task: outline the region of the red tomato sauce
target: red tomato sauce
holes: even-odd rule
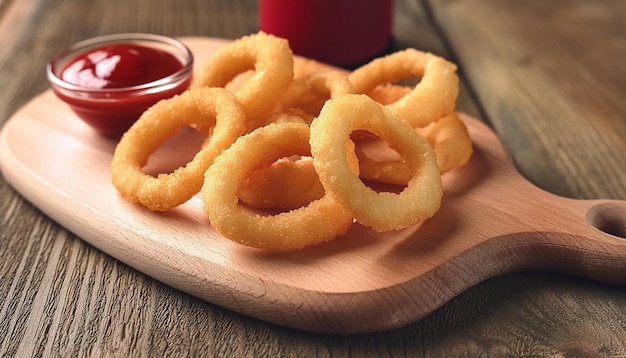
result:
[[[56,95],[68,104],[79,117],[104,135],[117,137],[124,133],[141,115],[148,108],[160,100],[172,97],[185,91],[191,82],[191,74],[178,76],[179,71],[185,67],[184,59],[160,49],[134,44],[111,44],[91,50],[72,59],[59,71],[59,76],[66,82],[82,88],[77,90],[54,88]],[[142,86],[170,76],[177,73],[177,77],[168,82],[158,86]]]
[[[61,71],[61,78],[69,83],[88,88],[119,88],[135,86],[152,82],[168,76],[181,69],[183,65],[179,59],[170,53],[157,49],[134,44],[113,44],[90,51],[75,58]]]

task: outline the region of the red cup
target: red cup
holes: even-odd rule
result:
[[[287,39],[294,53],[309,58],[341,67],[352,67],[363,63],[383,53],[389,46],[391,39],[393,0],[259,0],[259,19],[261,31]]]

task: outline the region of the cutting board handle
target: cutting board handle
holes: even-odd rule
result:
[[[490,257],[496,270],[500,273],[530,269],[558,271],[572,273],[609,283],[626,285],[626,201],[614,200],[580,200],[561,197],[542,190],[529,182],[518,173],[496,135],[483,123],[477,123],[470,117],[461,115],[464,120],[472,125],[468,126],[475,145],[475,152],[471,162],[451,178],[443,178],[447,191],[442,208],[446,208],[445,200],[452,200],[456,208],[467,205],[467,212],[475,217],[468,220],[478,222],[465,232],[478,232],[483,239],[481,243],[476,243],[472,249]]]

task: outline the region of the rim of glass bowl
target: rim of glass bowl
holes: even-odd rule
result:
[[[122,33],[118,34],[100,36],[78,42],[64,49],[49,62],[46,69],[47,76],[51,84],[67,91],[97,94],[140,91],[181,82],[188,78],[193,69],[194,58],[192,53],[189,48],[177,39],[161,35],[141,33]],[[117,43],[143,43],[148,42],[159,43],[176,47],[182,53],[182,58],[185,62],[182,68],[172,74],[158,80],[134,86],[114,88],[88,88],[69,83],[60,78],[55,71],[60,69],[56,66],[65,59],[70,59],[89,50],[103,45]]]

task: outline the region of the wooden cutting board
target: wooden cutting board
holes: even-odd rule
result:
[[[395,232],[379,233],[355,224],[346,235],[331,242],[290,253],[269,253],[240,246],[223,238],[211,228],[198,197],[169,212],[155,213],[123,201],[111,184],[109,167],[116,142],[100,136],[75,117],[67,107],[48,91],[33,99],[4,125],[0,139],[0,167],[5,178],[22,195],[50,217],[92,245],[140,271],[176,288],[226,308],[281,325],[320,332],[353,333],[389,329],[420,319],[466,289],[485,279],[512,271],[538,269],[571,273],[613,284],[626,284],[626,202],[601,200],[585,201],[566,199],[544,192],[523,179],[515,170],[494,133],[480,121],[465,115],[461,116],[469,128],[476,151],[467,165],[443,175],[445,193],[441,209],[433,218],[420,225]],[[186,42],[193,51],[198,65],[227,41],[207,38],[186,38]],[[163,150],[183,150],[185,140],[174,140]]]

